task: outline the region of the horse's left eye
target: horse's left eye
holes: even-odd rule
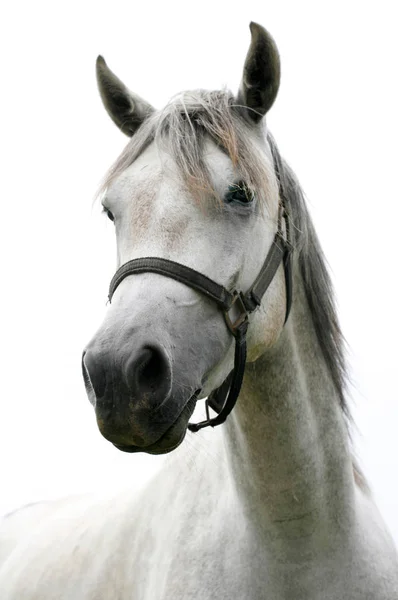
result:
[[[111,211],[104,206],[103,207],[103,211],[112,222],[114,221],[114,216]]]
[[[241,204],[248,205],[253,201],[254,197],[253,191],[252,191],[243,180],[239,182],[231,185],[226,193],[225,200],[228,205],[234,202]]]

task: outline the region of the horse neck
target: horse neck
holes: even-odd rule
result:
[[[248,365],[240,398],[226,425],[225,432],[231,473],[243,511],[275,539],[307,538],[321,532],[322,536],[347,530],[348,522],[351,522],[354,490],[353,471],[347,428],[334,384],[315,332],[301,277],[295,268],[294,301],[289,319],[276,345],[255,362]]]

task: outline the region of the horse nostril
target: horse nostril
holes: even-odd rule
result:
[[[95,353],[84,350],[82,357],[82,370],[85,386],[91,402],[94,397],[98,398],[104,395],[106,382],[104,370],[100,360],[96,357]]]
[[[164,349],[159,345],[141,345],[137,343],[137,347],[129,348],[127,355],[125,348],[121,345],[121,351],[112,353],[104,351],[102,347],[98,346],[90,347],[82,355],[82,368],[86,391],[92,404],[97,407],[115,407],[115,401],[121,411],[121,405],[128,406],[132,409],[135,405],[152,409],[160,407],[170,396],[172,384],[172,376],[171,363]]]
[[[127,376],[131,389],[136,396],[156,396],[159,400],[163,401],[168,397],[171,386],[171,370],[169,361],[163,349],[148,346],[142,348],[129,362],[127,366]]]

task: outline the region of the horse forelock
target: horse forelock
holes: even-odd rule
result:
[[[103,193],[121,173],[133,163],[153,141],[177,164],[178,172],[188,192],[197,199],[202,199],[220,201],[206,163],[206,141],[209,137],[230,159],[237,178],[242,178],[255,192],[261,206],[266,206],[270,197],[276,195],[277,183],[268,146],[264,142],[264,135],[258,136],[258,128],[254,128],[243,115],[232,94],[226,90],[213,91],[198,90],[177,94],[163,109],[154,113],[143,123],[109,171],[98,193]]]

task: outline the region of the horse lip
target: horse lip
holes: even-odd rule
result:
[[[157,441],[152,443],[147,446],[123,445],[113,444],[118,450],[129,453],[143,452],[156,455],[169,453],[177,448],[181,444],[185,437],[189,420],[193,413],[196,405],[196,402],[201,390],[199,389],[189,399],[176,419],[166,431],[160,437]],[[179,433],[179,439],[169,446],[168,445],[162,446],[162,442],[167,441],[167,437],[173,432],[173,429],[184,426]]]

